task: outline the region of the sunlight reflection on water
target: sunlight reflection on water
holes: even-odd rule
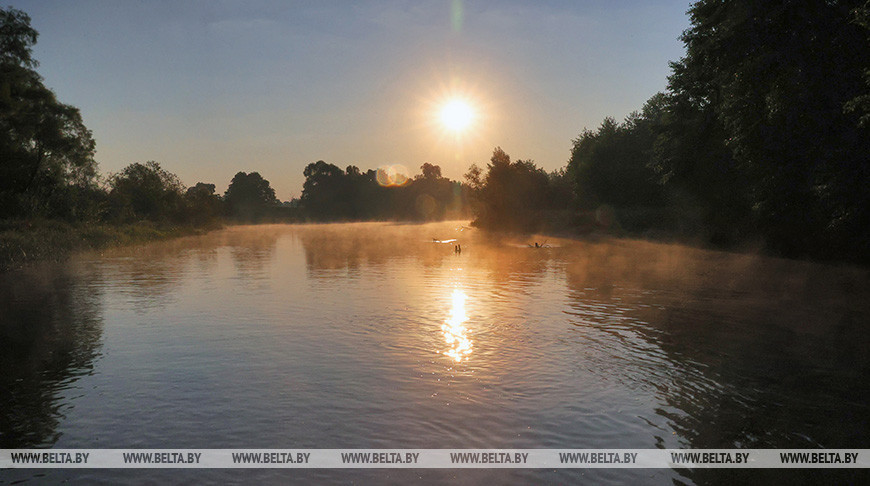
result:
[[[210,448],[239,447],[357,448],[733,448],[867,447],[867,417],[870,412],[870,276],[867,271],[629,240],[550,240],[551,249],[528,246],[533,239],[486,234],[449,222],[418,225],[368,224],[234,226],[208,235],[81,255],[69,262],[0,275],[0,447]],[[704,471],[644,470],[468,470],[461,476],[466,483],[705,483]],[[153,482],[227,482],[227,471],[91,471],[52,470],[44,478],[48,483],[87,478],[110,484],[138,479]],[[294,471],[293,479],[313,483],[456,482],[455,471]],[[284,471],[258,470],[245,475],[252,482],[282,482]],[[33,471],[0,471],[0,482],[31,478]],[[435,241],[461,240],[463,252]]]
[[[458,289],[454,289],[452,295],[452,303],[450,311],[450,316],[442,326],[445,342],[450,348],[443,353],[450,357],[456,362],[460,362],[464,359],[468,359],[472,352],[473,345],[471,339],[467,336],[468,330],[464,325],[468,320],[465,308],[465,304],[467,297],[465,293]]]

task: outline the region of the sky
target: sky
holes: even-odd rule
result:
[[[464,1],[252,1],[12,0],[10,5],[26,12],[40,35],[33,51],[45,83],[62,102],[78,107],[97,144],[96,160],[105,175],[135,162],[156,161],[188,185],[209,181],[222,193],[237,171],[257,171],[270,182],[281,201],[301,196],[304,166],[320,159],[343,168],[353,164],[364,170],[401,163],[414,176],[424,162],[441,166],[443,175],[459,181],[473,162],[484,168],[497,145],[515,159],[531,160],[548,171],[566,166],[573,140],[586,128],[595,129],[606,115],[621,119],[666,87],[669,65],[685,53],[678,36],[688,27],[688,0]],[[467,101],[476,116],[463,132],[448,131],[438,120],[439,109],[456,96]]]

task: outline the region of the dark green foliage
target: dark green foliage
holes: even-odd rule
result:
[[[665,214],[668,200],[657,174],[650,164],[662,119],[666,111],[666,97],[662,94],[656,94],[645,104],[642,111],[632,113],[622,123],[618,123],[612,118],[607,117],[597,131],[586,130],[575,140],[565,176],[573,185],[576,195],[576,207],[581,211],[573,223],[587,231],[599,228],[619,228],[631,231],[644,231],[661,227],[668,219]]]
[[[683,216],[677,225],[683,232],[698,233],[705,239],[716,244],[733,244],[754,234],[751,211],[750,186],[748,176],[736,164],[731,152],[725,144],[725,131],[710,105],[693,104],[689,94],[679,93],[666,97],[667,105],[654,129],[658,134],[649,164],[657,174],[674,212]]]
[[[110,191],[108,195],[109,214],[112,219],[123,222],[143,220],[157,221],[170,220],[180,221],[186,218],[186,208],[183,196],[184,188],[176,175],[162,169],[157,162],[150,161],[145,163],[135,163],[128,166],[119,173],[110,177]]]
[[[224,196],[224,200],[230,215],[236,218],[254,222],[267,215],[278,203],[274,190],[270,185],[269,181],[265,180],[258,172],[244,173],[239,171],[233,178]]]
[[[549,193],[548,198],[553,210],[568,210],[575,204],[574,186],[574,182],[571,176],[571,171],[567,167],[548,173],[548,183]]]
[[[188,188],[184,196],[187,212],[189,216],[189,220],[195,224],[204,224],[216,220],[221,216],[223,209],[223,202],[220,197],[215,192],[215,184],[199,182],[193,186]]]
[[[772,248],[788,255],[845,255],[868,250],[868,171],[870,148],[870,131],[860,127],[859,115],[843,108],[867,91],[862,77],[870,63],[870,48],[866,30],[854,21],[858,1],[807,2],[786,0],[768,2],[701,0],[690,9],[692,27],[683,34],[688,54],[674,65],[669,87],[673,97],[674,123],[695,125],[687,130],[671,129],[665,133],[691,139],[675,145],[678,153],[668,152],[669,139],[663,145],[661,164],[668,171],[702,174],[693,183],[703,184],[704,176],[724,174],[724,185],[737,181],[733,191],[748,194],[752,220]],[[678,152],[698,145],[713,156],[692,160]]]
[[[31,56],[31,49],[38,35],[29,25],[30,18],[20,11],[11,8],[7,10],[0,9],[0,217],[40,216],[57,217],[81,217],[93,213],[94,202],[85,198],[95,190],[96,164],[94,160],[95,144],[90,131],[85,127],[78,109],[59,102],[52,91],[45,87],[40,76],[32,69],[37,63]]]
[[[603,204],[614,206],[617,214],[627,214],[626,208],[667,204],[670,214],[661,221],[672,221],[675,227],[696,232],[711,243],[729,245],[759,238],[772,250],[785,255],[860,260],[870,256],[870,128],[868,117],[870,50],[868,30],[868,1],[804,2],[800,1],[700,0],[689,9],[692,25],[681,37],[688,49],[684,58],[673,64],[667,93],[654,96],[639,114],[634,114],[621,124],[607,118],[597,132],[584,131],[576,141],[567,172],[574,178],[580,209]]]
[[[12,8],[7,9],[0,9],[0,63],[18,65],[26,67],[35,67],[39,64],[31,57],[32,47],[37,41],[38,33],[30,25],[30,18],[25,12]]]
[[[643,113],[633,113],[621,124],[607,117],[596,132],[586,130],[575,140],[568,166],[575,179],[575,186],[580,206],[589,209],[605,204],[622,207],[658,207],[663,205],[664,200],[661,187],[657,184],[655,174],[648,166],[656,135],[654,127],[662,116],[663,95],[657,95],[645,105]]]

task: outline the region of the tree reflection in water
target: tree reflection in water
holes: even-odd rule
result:
[[[58,391],[74,387],[78,378],[93,372],[95,360],[99,357],[102,326],[101,292],[98,283],[101,277],[93,269],[81,268],[69,271],[51,266],[34,268],[0,274],[0,389],[0,448],[50,447],[59,437],[56,427],[70,403],[57,404],[55,395]]]

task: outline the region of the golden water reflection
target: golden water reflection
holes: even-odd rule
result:
[[[442,326],[442,330],[445,341],[449,348],[443,353],[451,358],[458,363],[469,357],[472,352],[473,345],[467,334],[468,330],[463,326],[468,319],[465,309],[466,294],[458,289],[454,289],[452,296],[452,304],[450,312],[450,316]]]

